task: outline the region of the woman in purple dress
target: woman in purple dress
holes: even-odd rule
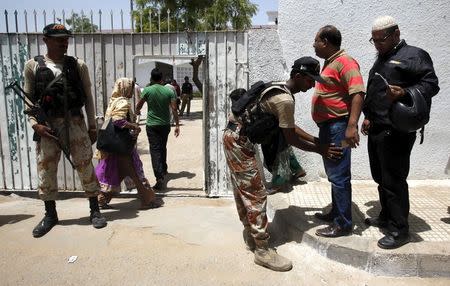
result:
[[[137,188],[141,201],[141,208],[154,208],[162,206],[163,200],[156,198],[155,194],[144,174],[143,167],[135,146],[130,155],[121,155],[97,150],[96,157],[100,160],[95,169],[101,188],[98,198],[99,203],[102,208],[108,208],[111,200],[114,194],[120,192],[120,187],[122,180],[127,177],[131,178]],[[130,133],[137,138],[141,130],[138,124],[133,122],[137,121],[129,100],[134,94],[134,83],[132,79],[126,78],[119,78],[116,81],[105,115],[105,122],[109,119],[117,127],[130,129]]]

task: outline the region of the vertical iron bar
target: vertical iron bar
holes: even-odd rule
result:
[[[37,54],[40,55],[40,48],[39,41],[39,37],[40,36],[36,35],[35,41],[37,49]],[[33,10],[34,18],[35,31],[37,34],[37,14],[36,10]]]
[[[125,39],[124,31],[123,18],[123,12],[121,9],[121,27],[122,32],[121,34],[122,44],[123,58],[123,62],[124,74],[125,78],[127,74],[127,68],[126,70],[127,65],[126,56]]]
[[[18,13],[16,9],[14,12],[15,22],[16,34],[18,34]]]
[[[111,38],[113,57],[113,78],[115,81],[117,77],[116,70],[116,59],[115,42],[115,36],[113,32],[111,34]],[[113,31],[113,12],[111,9],[110,13],[111,31]]]
[[[134,11],[133,9],[133,5],[131,4],[130,14],[131,20],[131,25],[132,33],[133,33],[135,29],[133,11]]]
[[[83,23],[84,19],[84,10],[81,10],[80,16],[81,26],[81,33],[84,33],[84,27]]]
[[[4,12],[5,16],[6,32],[7,33],[9,33],[9,23],[8,16],[8,12],[6,9]]]
[[[168,9],[167,12],[167,32],[170,33],[170,9]]]
[[[27,35],[28,33],[28,25],[27,12],[28,11],[24,10],[24,15],[25,27],[25,31]]]
[[[94,97],[95,113],[96,117],[95,117],[97,120],[98,112],[98,105],[97,96],[98,96],[97,92],[97,88],[96,69],[96,60],[95,41],[95,34],[93,33],[92,32],[91,37],[92,53],[93,69]],[[90,11],[91,15],[91,22],[93,25],[93,12],[92,10]]]
[[[143,12],[141,9],[139,17],[140,19],[140,35],[141,41],[142,55],[145,55],[145,51],[144,38],[143,31],[144,33],[143,28]]]
[[[159,50],[159,55],[162,55],[162,51],[161,34],[161,11],[162,10],[158,9],[158,36],[159,42],[158,40]]]
[[[150,31],[148,32],[152,33],[152,13],[153,13],[151,9],[149,9],[149,27]]]
[[[101,73],[102,81],[102,94],[103,110],[103,114],[104,114],[107,108],[107,95],[106,72],[105,51],[105,44],[103,40],[103,35],[104,34],[100,33],[100,43],[101,47],[100,52],[100,59],[102,67],[102,75]],[[101,25],[102,21],[101,18],[102,14],[101,10],[99,10],[100,26],[100,32],[101,30]]]
[[[87,36],[83,34],[82,37],[83,54],[83,61],[86,61],[86,49],[85,36]],[[82,18],[85,18],[85,15],[83,10],[81,10]],[[91,21],[91,25],[92,27],[92,23]],[[90,32],[88,31],[87,31],[85,32]]]

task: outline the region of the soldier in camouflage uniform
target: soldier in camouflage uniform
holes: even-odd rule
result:
[[[50,24],[45,27],[43,31],[47,52],[46,56],[37,56],[26,63],[24,71],[25,82],[24,91],[37,102],[47,115],[49,125],[30,114],[29,120],[35,132],[33,138],[37,143],[37,158],[39,185],[38,190],[40,198],[44,201],[46,213],[44,217],[33,230],[33,237],[40,237],[46,234],[52,227],[58,223],[55,200],[58,194],[57,177],[57,169],[61,154],[62,146],[67,147],[66,151],[71,154],[74,167],[77,171],[84,191],[90,202],[90,221],[95,228],[101,228],[106,226],[106,220],[100,213],[97,198],[99,190],[99,184],[95,174],[92,162],[93,155],[91,145],[95,143],[97,134],[90,80],[86,64],[81,60],[66,55],[68,44],[68,39],[72,35],[62,24]],[[88,124],[87,129],[82,110],[85,105]]]
[[[254,252],[254,262],[275,271],[289,271],[292,267],[292,263],[286,258],[277,254],[275,250],[268,246],[269,235],[267,231],[268,223],[266,213],[267,193],[255,157],[256,147],[245,134],[245,125],[242,119],[232,114],[223,136],[223,144],[231,179],[237,209],[240,219],[244,226],[243,236],[248,248]],[[281,88],[267,89],[262,92],[261,106],[263,111],[275,115],[282,133],[288,144],[306,151],[316,152],[328,158],[339,158],[342,154],[341,148],[318,145],[318,139],[307,133],[295,125],[294,114],[295,105],[293,95],[300,91],[304,92],[313,87],[316,80],[321,81],[319,74],[320,65],[318,61],[310,57],[303,57],[295,61],[288,81],[277,85]],[[246,90],[239,89],[235,91],[241,93]],[[232,99],[235,94],[231,94]]]

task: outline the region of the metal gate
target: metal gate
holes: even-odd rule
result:
[[[246,32],[231,31],[159,33],[127,33],[119,31],[119,33],[90,33],[76,34],[70,39],[68,54],[80,57],[85,61],[89,69],[97,119],[103,116],[115,79],[119,77],[135,77],[135,60],[140,57],[164,62],[168,59],[185,59],[195,58],[199,55],[204,55],[203,76],[204,114],[203,118],[205,181],[205,191],[210,196],[218,196],[229,195],[229,188],[226,182],[226,170],[217,166],[225,166],[221,140],[221,135],[227,120],[227,115],[230,109],[228,95],[230,91],[238,87],[248,87],[248,64],[247,45],[248,37]],[[8,33],[0,33],[0,59],[2,84],[0,88],[1,101],[0,108],[0,154],[1,158],[0,171],[0,188],[11,190],[34,190],[37,186],[36,155],[32,138],[32,130],[23,114],[24,104],[9,90],[4,89],[13,80],[23,81],[22,72],[26,61],[33,56],[45,53],[46,49],[40,33]],[[65,159],[60,161],[58,176],[58,187],[67,190],[76,190],[81,188],[77,177]]]

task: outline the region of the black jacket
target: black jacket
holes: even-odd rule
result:
[[[379,124],[392,125],[389,116],[389,110],[392,103],[386,98],[386,85],[380,76],[376,76],[375,72],[379,73],[387,80],[390,85],[396,85],[405,89],[412,88],[418,88],[424,96],[428,103],[431,104],[431,98],[439,92],[438,79],[435,73],[432,60],[427,52],[417,47],[407,45],[403,39],[392,51],[385,55],[378,57],[369,73],[367,92],[363,107],[364,116],[374,124]]]

